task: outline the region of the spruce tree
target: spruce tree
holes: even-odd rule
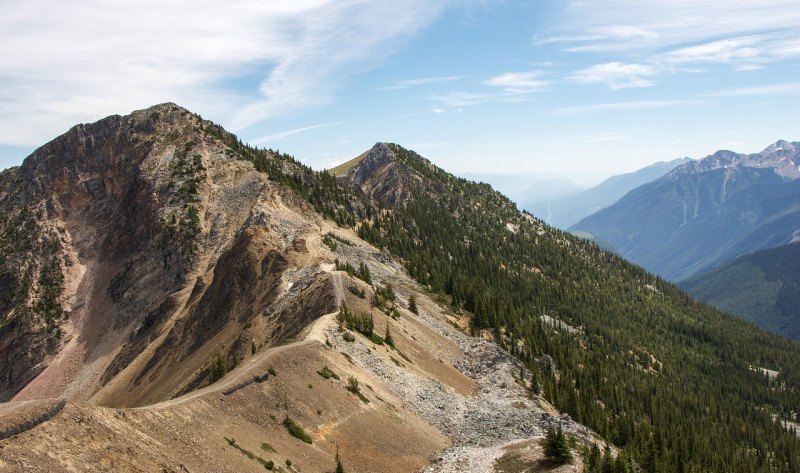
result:
[[[554,463],[559,464],[570,463],[573,458],[572,453],[568,445],[567,440],[560,425],[559,425],[557,429],[550,428],[547,433],[544,443],[544,452],[548,460]]]

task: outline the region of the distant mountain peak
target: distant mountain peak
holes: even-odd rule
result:
[[[729,150],[720,150],[706,157],[696,161],[691,161],[674,169],[671,175],[676,176],[706,172],[722,169],[736,169],[740,170],[745,168],[760,169],[773,169],[776,174],[788,179],[800,179],[800,143],[794,143],[783,140],[779,140],[757,153],[747,154],[739,153]]]
[[[781,139],[770,145],[767,148],[766,147],[762,153],[773,153],[777,151],[793,151],[797,149],[798,145],[797,143],[792,143]]]

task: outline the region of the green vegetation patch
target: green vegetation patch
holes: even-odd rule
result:
[[[325,379],[329,379],[332,378],[338,380],[341,378],[334,372],[326,366],[325,366],[320,370],[316,372]]]
[[[289,434],[298,439],[308,444],[313,444],[312,439],[308,433],[300,426],[297,424],[290,418],[286,416],[283,422],[284,427],[286,428]]]

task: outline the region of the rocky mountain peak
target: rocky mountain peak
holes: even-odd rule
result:
[[[763,154],[770,154],[779,151],[794,151],[800,144],[796,143],[792,143],[785,140],[779,140],[764,149]]]
[[[400,154],[403,150],[399,146],[386,143],[378,142],[367,152],[342,166],[348,169],[342,176],[357,186],[370,198],[388,207],[403,206],[411,196],[412,189],[422,183],[423,179]]]

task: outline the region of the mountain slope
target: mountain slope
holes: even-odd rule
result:
[[[751,251],[773,247],[787,243],[800,226],[800,145],[779,141],[758,154],[742,155],[727,151],[721,151],[699,161],[682,165],[658,180],[635,189],[614,204],[584,219],[569,229],[587,232],[610,243],[626,258],[668,279],[677,281]]]
[[[681,282],[680,286],[693,296],[726,312],[739,316],[775,333],[800,341],[800,314],[797,309],[800,305],[800,242],[745,255],[711,270],[701,273]]]
[[[568,419],[558,419],[556,410],[516,378],[527,369],[490,341],[469,338],[452,326],[467,326],[467,316],[450,312],[410,279],[394,259],[333,222],[349,223],[364,212],[376,211],[364,195],[338,185],[329,174],[313,172],[287,156],[248,147],[222,129],[171,103],[77,127],[34,152],[21,167],[1,173],[3,302],[0,353],[4,397],[14,399],[0,406],[0,469],[43,471],[265,471],[325,471],[332,467],[338,449],[349,471],[414,471],[431,466],[435,472],[475,458],[490,466],[500,456],[536,445],[544,430],[557,422],[581,442],[596,441],[592,432]],[[337,322],[344,303],[353,314],[369,314],[374,333],[360,334]],[[337,266],[369,268],[370,284]],[[312,443],[295,438],[284,424],[300,426]],[[414,296],[417,314],[406,309]],[[527,463],[544,457],[539,449]]]
[[[516,211],[513,203],[487,186],[455,178],[414,153],[396,145],[377,144],[370,153],[380,158],[371,163],[369,155],[339,179],[372,191],[384,185],[377,194],[394,195],[401,190],[411,197],[398,205],[383,201],[388,211],[375,215],[358,229],[362,237],[401,256],[413,277],[449,298],[454,305],[471,312],[474,332],[492,335],[539,374],[545,396],[570,415],[602,433],[631,454],[648,471],[707,468],[714,471],[760,471],[771,467],[745,453],[753,437],[743,438],[733,425],[718,420],[759,416],[757,406],[797,406],[797,395],[770,389],[753,366],[776,369],[787,386],[798,386],[798,373],[793,364],[800,352],[796,345],[692,301],[678,289],[615,256]],[[797,465],[798,444],[766,416],[756,437],[779,449],[789,472]],[[374,180],[357,180],[360,165],[367,163],[376,170]],[[383,181],[380,162],[394,169],[403,180]],[[660,446],[652,446],[656,435]]]
[[[579,221],[603,208],[611,205],[630,191],[640,186],[658,179],[678,166],[688,162],[688,157],[667,162],[659,162],[633,172],[610,177],[594,187],[556,199],[541,199],[517,198],[520,207],[543,219],[549,224],[562,229],[566,229]]]

